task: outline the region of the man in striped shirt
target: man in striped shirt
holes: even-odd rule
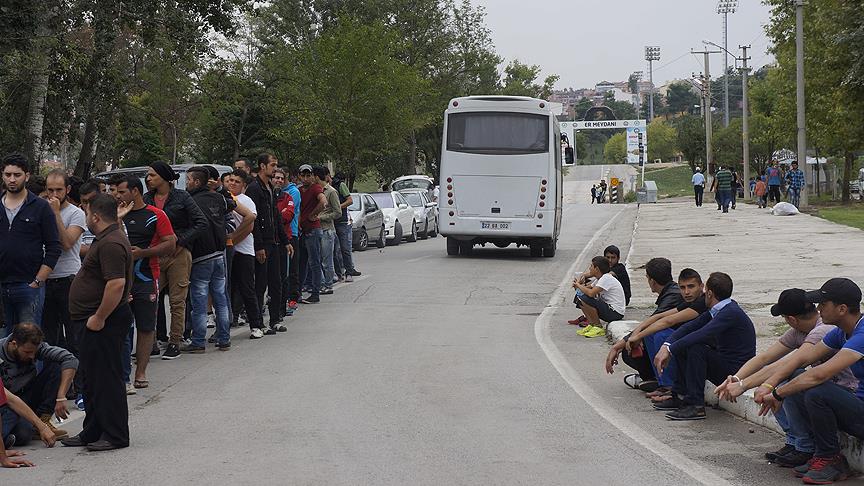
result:
[[[734,177],[730,171],[725,167],[720,167],[715,174],[716,188],[720,204],[724,213],[728,213],[732,198],[732,186]]]

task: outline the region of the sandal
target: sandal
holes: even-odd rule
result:
[[[663,396],[670,395],[671,393],[671,388],[665,387],[660,387],[654,391],[646,393],[646,398],[652,398],[656,396]]]
[[[666,400],[674,398],[672,394],[670,392],[669,394],[656,396],[651,397],[652,402],[657,403],[662,402]]]
[[[149,381],[147,380],[134,380],[133,384],[134,388],[139,389],[148,388],[149,386]]]

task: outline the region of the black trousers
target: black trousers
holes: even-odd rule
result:
[[[45,284],[45,296],[42,320],[42,328],[46,341],[49,345],[63,347],[76,355],[77,344],[72,329],[69,313],[69,292],[73,278],[73,276],[48,280]]]
[[[280,296],[281,296],[279,304],[280,316],[284,316],[287,315],[287,297],[289,294],[289,277],[288,273],[289,269],[288,252],[285,246],[280,244],[278,247],[281,283],[280,288]]]
[[[86,413],[80,437],[86,444],[101,440],[106,440],[117,446],[125,447],[129,445],[128,408],[122,366],[122,353],[125,352],[124,339],[132,323],[133,317],[130,307],[124,301],[106,320],[104,328],[99,332],[85,329],[82,335],[80,350],[82,355],[80,365],[87,377],[84,386],[86,401]],[[86,320],[82,320],[82,325],[86,326]]]
[[[768,200],[778,203],[780,202],[781,198],[780,190],[780,186],[776,185],[769,185]]]
[[[234,302],[232,308],[235,314],[233,315],[235,322],[239,316],[240,309],[245,309],[250,329],[263,328],[261,313],[256,295],[256,282],[255,278],[256,270],[256,261],[254,256],[235,252],[232,261],[231,295]]]
[[[694,185],[695,202],[697,207],[701,207],[703,202],[703,200],[704,186],[700,185]]]
[[[624,349],[621,354],[623,362],[635,370],[643,381],[656,381],[657,379],[650,361],[647,351],[643,351],[642,356],[636,358]]]
[[[674,352],[677,363],[677,376],[672,390],[683,398],[683,402],[687,405],[704,406],[704,391],[706,379],[717,385],[721,384],[728,376],[735,374],[742,364],[730,360],[715,349],[705,344],[696,344],[684,349],[679,349]]]
[[[279,259],[279,253],[275,244],[265,245],[267,258],[263,264],[255,260],[255,286],[260,312],[263,320],[264,297],[265,291],[269,294],[270,300],[268,308],[270,324],[274,325],[279,322],[281,318],[280,314],[281,286],[281,281]],[[247,308],[247,317],[250,312]]]

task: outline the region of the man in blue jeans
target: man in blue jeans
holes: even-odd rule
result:
[[[314,304],[320,302],[321,285],[323,277],[321,260],[321,245],[323,233],[319,216],[324,209],[327,201],[322,187],[316,183],[312,166],[305,164],[299,168],[300,176],[303,185],[299,188],[301,196],[300,224],[301,236],[300,269],[300,282],[305,285],[307,274],[311,277],[310,297],[304,298],[299,302],[306,304]]]
[[[803,478],[803,482],[809,484],[825,484],[846,479],[850,474],[850,466],[841,451],[838,432],[842,431],[859,438],[864,438],[864,364],[864,319],[861,314],[862,291],[854,282],[846,278],[831,278],[818,290],[807,292],[806,297],[809,302],[818,304],[818,310],[823,322],[838,327],[825,335],[811,359],[823,362],[797,375],[787,383],[779,384],[788,377],[776,374],[764,382],[754,394],[755,401],[763,406],[759,414],[776,413],[786,399],[796,400],[794,396],[803,401],[805,415],[811,426],[815,448],[814,456],[805,464],[795,468],[796,476]],[[851,369],[859,384],[856,390],[851,390],[831,380],[847,368]]]
[[[27,160],[19,154],[11,154],[2,159],[2,177],[6,190],[0,197],[4,211],[0,212],[0,266],[3,270],[0,276],[0,291],[2,291],[5,317],[5,330],[0,331],[3,337],[19,322],[33,322],[41,326],[44,297],[44,286],[62,252],[55,217],[49,203],[27,190],[25,186],[30,176],[30,169]]]

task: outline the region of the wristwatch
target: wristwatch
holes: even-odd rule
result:
[[[33,278],[35,279],[30,284],[35,283],[37,288],[41,288],[45,283],[45,281],[37,278]]]

